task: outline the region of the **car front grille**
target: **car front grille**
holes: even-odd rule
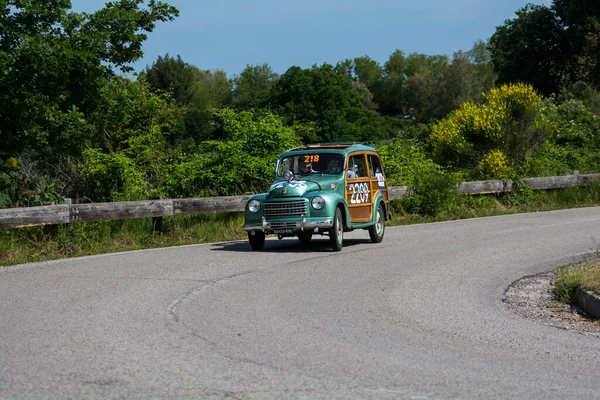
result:
[[[267,203],[264,204],[265,208],[264,213],[265,217],[290,216],[300,216],[307,213],[307,203],[303,200],[299,201]]]

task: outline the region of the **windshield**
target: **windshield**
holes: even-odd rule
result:
[[[344,160],[341,154],[295,154],[283,158],[278,161],[276,173],[278,177],[282,177],[285,171],[291,170],[296,176],[307,176],[313,174],[325,174],[340,175],[344,169]]]

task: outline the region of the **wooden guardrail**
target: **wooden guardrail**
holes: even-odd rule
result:
[[[0,209],[0,228],[13,228],[44,225],[51,226],[70,223],[140,218],[152,218],[157,223],[162,224],[161,217],[222,212],[232,212],[243,211],[246,203],[251,195],[232,196],[197,198],[154,200],[123,202],[75,204],[64,204],[33,207]],[[580,186],[600,181],[600,174],[592,174],[582,175],[577,174],[561,176],[534,178],[525,178],[520,180],[535,190],[553,189],[571,186]],[[498,180],[464,182],[457,186],[458,192],[464,194],[491,194],[511,191],[512,183]],[[397,199],[410,194],[410,187],[405,186],[388,187],[390,199]]]

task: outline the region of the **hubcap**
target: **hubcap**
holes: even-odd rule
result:
[[[337,220],[338,242],[340,242],[341,243],[343,239],[342,234],[343,236],[343,231],[341,221],[341,217],[338,216]]]
[[[382,217],[379,209],[377,213],[376,229],[379,235],[381,233],[383,225],[381,221],[382,221]]]

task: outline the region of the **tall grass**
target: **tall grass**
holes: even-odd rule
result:
[[[575,301],[576,290],[580,288],[598,293],[600,293],[600,260],[584,261],[566,268],[560,269],[555,275],[552,282],[554,294],[557,300],[571,305]]]
[[[151,219],[122,220],[61,225],[57,236],[52,238],[45,234],[42,227],[0,230],[0,265],[4,266],[29,262],[131,250],[233,240],[245,238],[247,234],[240,228],[243,224],[243,213],[218,213],[201,215],[170,217],[164,217],[165,229],[163,233],[153,232]]]

